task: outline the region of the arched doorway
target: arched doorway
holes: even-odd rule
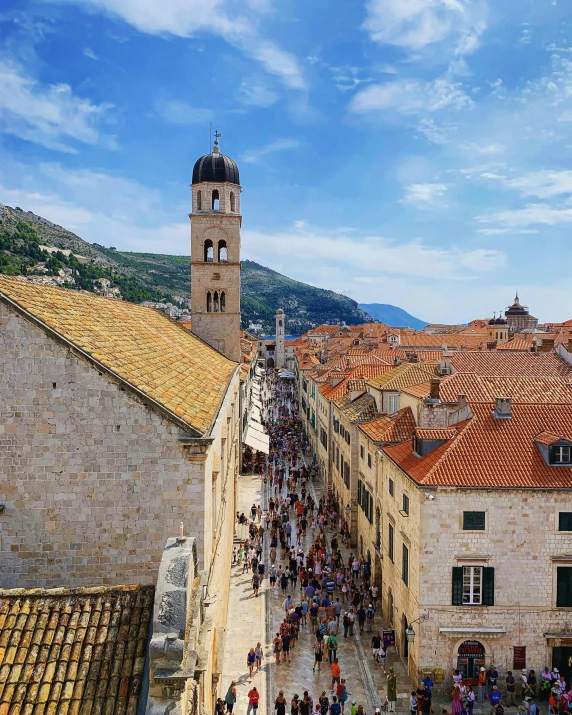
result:
[[[273,358],[268,358],[267,361],[267,368],[274,368],[275,365],[274,360]]]
[[[474,685],[478,683],[478,676],[480,667],[485,667],[485,647],[480,641],[472,640],[463,641],[458,647],[457,654],[456,668],[463,674],[463,681],[467,684]]]

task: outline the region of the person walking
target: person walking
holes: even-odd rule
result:
[[[275,714],[278,715],[286,715],[286,704],[287,702],[284,696],[283,690],[280,690],[274,704]]]
[[[337,639],[337,635],[332,634],[327,637],[327,645],[329,660],[330,663],[337,659],[337,650],[338,646]]]
[[[253,675],[253,671],[255,664],[256,657],[255,654],[255,649],[251,648],[248,653],[247,656],[247,666],[249,670],[249,678],[252,679]]]
[[[479,672],[478,679],[478,700],[479,704],[485,703],[486,681],[486,671],[484,667],[481,667]]]
[[[463,702],[462,698],[461,689],[458,682],[454,686],[452,693],[452,707],[451,711],[452,715],[461,715],[463,707]]]
[[[397,682],[393,667],[389,667],[389,672],[387,676],[387,698],[389,706],[389,712],[396,712],[397,690]]]
[[[248,693],[248,698],[249,700],[247,710],[247,714],[245,715],[250,715],[252,711],[256,715],[257,715],[258,706],[259,700],[259,693],[254,685]]]
[[[348,698],[351,693],[348,693],[346,685],[346,680],[341,678],[341,682],[337,686],[336,693],[339,703],[341,707],[341,715],[344,715],[344,710],[345,704]]]
[[[280,662],[280,655],[282,651],[282,639],[280,633],[276,633],[276,635],[273,641],[273,651],[275,655],[276,661],[277,666]]]
[[[299,715],[299,698],[298,694],[294,694],[294,695],[291,702],[291,715]]]
[[[237,699],[236,686],[236,680],[232,680],[230,685],[225,696],[226,709],[228,713],[232,713],[234,705]]]
[[[512,671],[508,671],[505,679],[506,681],[506,691],[507,689],[506,703],[507,707],[516,705],[515,699],[516,687],[516,680],[513,675]]]
[[[314,662],[313,671],[314,673],[317,665],[319,673],[321,670],[321,664],[323,657],[324,645],[323,640],[316,639],[314,646],[314,655],[315,659]]]
[[[260,583],[260,576],[258,572],[259,571],[257,571],[253,573],[252,579],[251,581],[253,590],[255,597],[258,597],[259,593]]]
[[[337,659],[333,659],[335,660],[331,663],[331,676],[332,674],[331,692],[333,693],[336,686],[340,681],[340,676],[341,670],[339,665]]]
[[[264,657],[263,649],[260,642],[258,642],[256,647],[255,650],[255,659],[257,673],[260,670],[263,657]]]

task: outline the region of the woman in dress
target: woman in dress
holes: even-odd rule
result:
[[[232,680],[225,697],[226,708],[228,713],[233,713],[233,708],[237,698],[236,689],[236,680]]]
[[[254,648],[251,648],[247,655],[247,666],[249,670],[249,678],[252,679],[253,675],[253,671],[255,663],[256,657]]]
[[[276,636],[273,640],[273,651],[275,655],[277,666],[280,662],[280,655],[282,651],[282,640],[280,634],[276,632]]]
[[[458,684],[456,682],[452,692],[452,715],[461,715],[463,707],[463,703],[462,699],[461,690]]]
[[[321,669],[321,663],[323,658],[324,644],[323,640],[319,640],[317,639],[314,644],[314,651],[315,659],[313,669],[314,673],[317,665],[319,673]]]
[[[284,694],[282,690],[280,690],[278,695],[275,701],[274,710],[275,708],[276,715],[286,715],[286,700]]]

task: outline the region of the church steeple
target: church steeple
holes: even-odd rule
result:
[[[194,166],[191,186],[193,194],[191,220],[191,302],[192,332],[230,359],[240,362],[240,230],[241,224],[239,171],[235,162],[221,153],[218,142],[221,135],[215,130],[215,139],[212,152],[198,159]]]

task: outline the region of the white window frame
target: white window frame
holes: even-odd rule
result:
[[[571,464],[571,453],[572,447],[564,445],[553,447],[553,464]],[[564,454],[568,455],[566,459],[561,458]],[[557,450],[560,458],[557,458]]]
[[[388,398],[388,413],[391,414],[398,411],[399,407],[399,395],[389,395]]]
[[[463,578],[462,597],[463,605],[482,605],[483,599],[483,581],[484,571],[482,566],[463,566]]]

